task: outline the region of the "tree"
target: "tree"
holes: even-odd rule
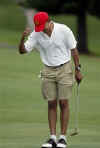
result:
[[[85,53],[88,54],[89,52],[88,48],[88,44],[87,23],[87,15],[88,13],[92,15],[100,17],[100,1],[96,0],[52,0],[34,0],[25,0],[24,5],[25,6],[33,8],[37,8],[40,11],[45,11],[52,14],[62,14],[60,13],[72,14],[76,16],[77,16],[77,36],[78,44],[78,48],[81,53]]]

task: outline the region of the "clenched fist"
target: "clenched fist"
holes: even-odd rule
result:
[[[23,33],[23,37],[27,37],[31,32],[31,29],[30,28],[26,28],[24,32]]]
[[[75,73],[75,78],[78,84],[82,81],[83,77],[81,73],[81,72],[76,70]]]

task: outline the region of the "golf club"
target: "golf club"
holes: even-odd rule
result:
[[[75,104],[75,126],[74,130],[70,135],[70,136],[74,136],[79,134],[79,125],[78,124],[80,123],[78,123],[79,109],[79,84],[77,84],[77,94]]]

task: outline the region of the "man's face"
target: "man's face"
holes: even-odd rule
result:
[[[50,22],[46,22],[45,24],[45,28],[44,28],[43,32],[48,32],[50,29]]]

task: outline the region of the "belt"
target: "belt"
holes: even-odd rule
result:
[[[62,64],[56,66],[52,66],[44,65],[47,67],[54,69],[62,67],[63,65],[69,62],[69,61]]]

